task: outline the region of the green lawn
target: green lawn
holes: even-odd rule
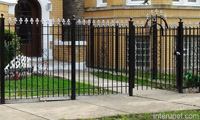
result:
[[[119,115],[111,117],[106,117],[94,119],[84,119],[87,120],[170,120],[168,119],[153,119],[156,118],[152,116],[159,115],[161,115],[159,114],[166,116],[166,115],[170,117],[172,116],[174,118],[173,116],[176,115],[182,116],[182,120],[186,120],[185,116],[185,114],[187,118],[189,114],[190,115],[194,115],[191,117],[194,118],[189,120],[199,120],[200,118],[200,111],[198,110],[188,110],[184,111],[180,111],[166,112],[159,113],[153,114],[154,113],[139,114],[135,114],[123,115]],[[172,120],[179,120],[177,119],[169,119]]]
[[[171,85],[166,84],[166,85],[162,83],[164,81],[162,80],[161,84],[159,79],[158,81],[157,79],[157,83],[156,80],[149,81],[148,78],[151,78],[150,74],[149,76],[144,74],[143,76],[143,80],[142,78],[142,74],[138,74],[138,78],[136,74],[135,79],[135,84],[139,85],[148,86],[153,88],[168,89],[174,89],[174,87],[175,86]],[[109,73],[97,72],[96,72],[92,73],[92,74],[98,77],[112,80],[116,80],[122,82],[128,82],[128,76],[126,77],[120,74],[116,75],[113,75]]]
[[[170,74],[162,74],[158,73],[157,75],[157,79],[165,82],[165,79],[168,84],[169,82],[172,83],[175,81],[172,81],[176,79],[176,75]],[[142,73],[137,73],[136,72],[135,77],[140,77],[141,78],[142,77],[146,79],[147,78],[148,79],[152,79],[152,75],[153,74],[149,73],[140,74]]]
[[[39,96],[43,95],[46,96],[56,94],[54,95],[58,94],[63,95],[63,94],[68,95],[66,94],[71,94],[71,81],[66,79],[62,79],[47,77],[35,76],[31,76],[33,77],[28,77],[27,79],[15,80],[10,81],[6,80],[5,83],[5,89],[6,93],[5,96],[8,97],[8,96],[13,97],[16,95],[17,96]],[[94,86],[77,82],[76,83],[76,94],[96,94],[99,92],[99,88]],[[104,91],[106,91],[105,89]]]

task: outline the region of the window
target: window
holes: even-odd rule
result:
[[[137,67],[142,68],[142,66],[144,66],[148,68],[150,67],[150,36],[146,35],[148,36],[136,36],[136,65]]]
[[[107,0],[97,0],[97,7],[103,7],[107,6]]]
[[[173,5],[181,5],[188,6],[186,5],[191,6],[200,6],[200,0],[173,0]]]
[[[183,39],[184,41],[184,49],[183,47],[184,51],[182,52],[184,52],[183,56],[184,56],[183,60],[184,62],[184,66],[182,67],[190,69],[194,68],[200,68],[200,65],[198,60],[199,58],[200,56],[200,52],[199,52],[200,50],[199,45],[200,47],[200,42],[196,42],[198,41],[198,36],[188,35],[187,36],[185,35]],[[198,57],[198,58],[197,60],[197,55]],[[197,66],[198,64],[198,67]]]
[[[145,4],[144,4],[144,0],[126,0],[126,5],[143,5],[147,5],[147,3]],[[148,0],[148,2],[149,6],[151,4],[151,0]]]
[[[107,3],[107,0],[104,0],[101,2],[106,3]]]

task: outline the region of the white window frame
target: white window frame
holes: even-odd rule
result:
[[[188,2],[188,0],[179,0],[179,2],[177,2],[173,1],[173,5],[187,6],[200,6],[200,0],[196,0],[196,2]]]
[[[107,3],[103,3],[103,0],[97,0],[97,7],[106,7],[107,5]]]
[[[136,1],[126,0],[126,5],[144,5],[142,4],[144,1],[145,0],[141,1]],[[149,5],[151,5],[151,0],[147,1],[149,2]],[[147,5],[146,3],[145,5]]]

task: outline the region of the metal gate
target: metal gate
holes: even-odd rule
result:
[[[135,42],[135,43],[129,47],[131,50],[131,46],[135,46],[135,52],[133,47],[132,49],[132,56],[135,56],[135,61],[130,62],[136,64],[131,67],[136,68],[128,73],[133,73],[131,78],[134,79],[135,90],[140,90],[138,89],[146,90],[155,89],[159,89],[176,90],[177,86],[181,88],[182,84],[178,82],[184,78],[178,78],[178,76],[183,76],[183,74],[178,74],[181,72],[176,72],[181,70],[181,64],[176,64],[181,62],[179,55],[180,56],[182,54],[180,46],[181,46],[180,41],[179,34],[179,30],[177,24],[173,24],[168,25],[168,24],[165,17],[156,13],[154,17],[153,13],[151,16],[147,16],[147,21],[145,22],[140,22],[142,23],[137,22],[135,23],[132,31],[135,31],[133,37],[130,38]],[[176,50],[176,55],[175,53]]]

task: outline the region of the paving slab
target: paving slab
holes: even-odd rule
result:
[[[40,116],[29,113],[25,111],[22,111],[17,109],[2,105],[0,105],[0,111],[1,109],[0,116],[0,120],[45,120],[47,119]]]
[[[138,96],[142,97],[147,98],[158,100],[174,103],[183,104],[187,104],[192,106],[196,106],[200,107],[200,94],[198,93],[185,93],[181,94],[175,91],[170,91],[164,90],[154,89],[152,90],[140,90],[134,91],[135,95]]]
[[[50,120],[69,119],[95,118],[98,118],[106,116],[114,116],[118,114],[143,113],[152,113],[161,112],[172,111],[187,110],[191,110],[200,109],[200,107],[196,106],[194,106],[191,104],[182,104],[174,102],[172,97],[170,96],[167,97],[171,98],[171,101],[164,101],[161,99],[157,99],[149,98],[141,96],[136,96],[130,97],[127,94],[123,95],[109,95],[93,96],[77,97],[77,100],[58,101],[54,102],[45,102],[31,103],[11,104],[7,104],[2,107],[8,107],[13,109],[11,110],[16,110],[23,111],[28,115],[23,117],[28,119],[30,115],[39,116],[42,118],[45,118]],[[13,115],[20,117],[17,113]],[[187,98],[189,101],[193,98]],[[178,97],[174,98],[178,100]],[[195,99],[196,103],[198,99]],[[181,98],[179,102],[181,102]],[[163,96],[165,96],[164,93]],[[4,118],[6,118],[5,115]]]
[[[186,110],[195,109],[200,109],[200,107],[189,105],[179,104],[166,101],[150,99],[137,96],[131,97],[121,95],[117,96],[98,96],[94,98],[93,97],[86,99],[84,99],[80,100],[86,103],[100,106],[110,108],[124,112],[129,113],[152,113],[159,112],[174,111],[178,111],[188,109]]]
[[[117,114],[126,114],[123,112],[99,106],[86,103],[79,101],[81,100],[76,100],[74,101],[68,101],[50,102],[31,103],[27,104],[13,104],[5,105],[13,108],[17,108],[19,110],[26,111],[30,113],[44,117],[51,120],[68,119],[74,119],[89,118],[93,117],[94,118],[98,118],[104,116],[113,116]]]

